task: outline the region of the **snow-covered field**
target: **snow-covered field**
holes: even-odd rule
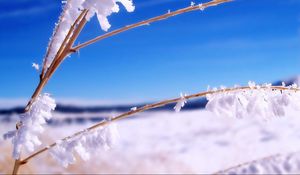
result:
[[[223,117],[219,117],[209,112],[201,110],[176,113],[174,112],[152,112],[144,113],[137,117],[130,119],[123,120],[118,122],[119,129],[121,137],[118,144],[111,150],[105,152],[100,150],[91,160],[84,162],[79,159],[75,164],[70,166],[66,169],[62,167],[51,158],[49,154],[44,154],[21,168],[21,173],[214,173],[243,163],[277,154],[287,155],[288,153],[300,151],[300,118],[297,112],[290,111],[285,118],[275,118],[269,121],[265,121],[253,118],[239,119]],[[86,123],[81,125],[75,124],[71,125],[49,126],[44,137],[45,143],[49,143],[55,140],[64,137],[93,123]],[[10,173],[12,166],[10,143],[6,141],[0,140],[0,173]],[[299,169],[300,161],[300,156],[293,162],[284,161],[283,163],[289,163],[289,167],[284,166],[286,172],[291,171],[295,173]],[[6,131],[14,127],[14,123],[1,123],[0,132],[1,136]],[[281,165],[279,165],[268,172],[281,171]]]

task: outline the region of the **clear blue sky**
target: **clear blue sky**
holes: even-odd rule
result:
[[[251,80],[258,82],[270,82],[280,79],[300,74],[300,0],[237,0],[231,3],[210,8],[202,12],[196,11],[126,32],[83,49],[77,54],[67,59],[51,80],[45,90],[59,98],[76,98],[131,101],[139,100],[153,100],[178,96],[180,92],[191,93],[206,89],[207,85],[215,86],[224,85],[244,84]],[[38,74],[31,66],[32,62],[41,63],[55,23],[61,10],[61,0],[0,0],[0,81],[0,98],[29,98],[38,81]],[[134,0],[137,9],[132,13],[125,13],[123,6],[120,13],[112,15],[109,19],[112,26],[110,30],[151,17],[189,5],[191,0]],[[92,37],[103,33],[95,18],[87,26],[77,42],[83,42]]]

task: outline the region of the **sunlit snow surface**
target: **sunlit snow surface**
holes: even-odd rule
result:
[[[111,150],[106,152],[101,150],[90,160],[86,162],[81,161],[79,157],[77,162],[66,169],[59,165],[47,154],[42,155],[22,168],[20,172],[27,173],[56,173],[60,172],[65,173],[118,173],[215,173],[254,160],[259,161],[228,171],[231,173],[265,173],[269,172],[274,173],[296,173],[300,168],[300,153],[296,152],[300,150],[300,118],[297,113],[289,111],[286,117],[279,118],[275,118],[269,121],[265,121],[254,118],[239,119],[224,117],[219,117],[207,111],[198,110],[196,111],[184,111],[179,113],[171,112],[155,112],[143,113],[136,117],[118,122],[119,130],[121,137],[118,144]],[[44,137],[46,144],[60,138],[92,124],[93,123],[86,123],[83,125],[75,124],[71,125],[49,126],[47,134]],[[1,140],[0,147],[1,152],[0,159],[0,172],[4,173],[8,173],[12,167],[10,143]],[[0,134],[12,128],[14,124],[1,123]],[[282,157],[275,157],[259,160],[260,159],[281,153]],[[59,115],[53,117],[61,117]]]

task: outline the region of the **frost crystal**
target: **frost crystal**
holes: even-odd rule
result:
[[[132,106],[131,111],[136,111],[137,109],[137,107],[133,107]]]
[[[198,5],[200,10],[203,11],[205,9],[203,5],[201,4]]]
[[[292,107],[298,109],[297,104],[300,104],[300,94],[298,91],[288,90],[278,90],[272,89],[270,84],[266,84],[262,86],[255,85],[254,81],[249,83],[250,90],[238,90],[230,92],[223,92],[207,95],[208,102],[206,106],[206,109],[219,115],[223,115],[227,116],[240,118],[248,116],[256,116],[263,117],[265,120],[269,117],[277,117],[284,116],[286,111],[287,111],[288,107]]]
[[[52,157],[65,167],[68,167],[68,165],[73,163],[76,161],[75,157],[75,153],[81,157],[81,159],[85,160],[85,161],[90,159],[91,155],[94,154],[97,149],[102,148],[103,150],[107,150],[111,148],[112,146],[116,144],[117,140],[119,139],[119,135],[116,124],[112,123],[111,123],[107,125],[109,126],[99,128],[93,131],[86,131],[74,138],[68,140],[62,141],[57,142],[56,146],[50,149],[50,153]]]
[[[251,81],[250,82],[249,80],[248,85],[251,89],[254,89],[256,87],[256,83]]]
[[[32,67],[36,70],[39,71],[39,65],[35,63],[32,63]]]
[[[51,39],[48,46],[47,53],[44,60],[47,68],[50,66],[54,58],[62,44],[69,30],[75,21],[82,11],[84,9],[88,9],[89,11],[86,19],[89,20],[96,14],[101,27],[106,32],[110,27],[107,17],[113,13],[118,13],[119,9],[117,2],[123,4],[127,11],[130,12],[134,11],[134,7],[131,0],[69,0],[67,1],[63,1],[64,4],[63,11],[55,28]]]
[[[184,96],[182,93],[180,94],[181,98],[177,103],[174,108],[176,112],[180,112],[181,108],[184,107],[185,103],[187,103],[186,97],[185,99],[186,93]]]
[[[3,135],[4,139],[12,139],[12,142],[14,146],[13,151],[13,156],[15,159],[19,159],[20,155],[21,148],[24,146],[26,150],[31,152],[34,151],[34,147],[40,145],[41,143],[37,135],[43,132],[44,131],[43,126],[46,122],[46,120],[48,120],[53,117],[52,116],[51,111],[55,109],[56,105],[54,99],[53,99],[48,95],[50,94],[42,94],[44,95],[40,95],[32,105],[29,111],[21,115],[20,120],[20,126],[17,130],[13,131],[10,131]]]
[[[130,0],[101,0],[103,1],[95,0],[85,0],[85,1],[82,6],[86,9],[89,9],[89,12],[87,16],[87,20],[89,20],[95,14],[96,14],[101,27],[104,31],[107,31],[110,27],[111,26],[108,21],[107,17],[113,13],[115,13],[119,12],[119,7],[117,3],[118,2],[119,2],[124,5],[124,6],[128,12],[132,12],[134,11],[134,7],[132,1]]]

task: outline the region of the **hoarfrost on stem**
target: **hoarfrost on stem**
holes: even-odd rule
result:
[[[58,23],[57,23],[52,36],[49,43],[47,51],[47,55],[45,56],[44,63],[47,69],[50,66],[70,29],[73,24],[84,8],[85,9],[89,10],[86,19],[89,20],[96,14],[101,27],[106,32],[110,27],[107,17],[114,13],[119,12],[119,6],[117,2],[121,3],[125,7],[128,12],[134,11],[134,6],[132,0],[69,0],[67,1],[63,1],[64,4],[63,11],[60,16]]]
[[[203,4],[199,3],[201,4],[198,5],[200,10],[203,11],[204,11],[205,8],[204,8]]]
[[[254,89],[256,87],[256,83],[251,81],[250,82],[249,80],[248,85],[251,89]]]
[[[106,151],[116,144],[120,136],[116,124],[114,123],[109,123],[108,125],[98,128],[92,131],[84,131],[79,135],[75,137],[70,139],[57,142],[55,146],[50,149],[50,153],[53,158],[65,167],[68,167],[69,164],[73,164],[76,160],[75,157],[75,153],[81,157],[85,161],[90,159],[91,155],[95,153],[99,148],[101,148]]]
[[[185,99],[186,94],[181,93],[180,96],[181,96],[180,99],[176,104],[174,108],[176,112],[180,112],[181,108],[184,107],[184,106],[187,102],[186,97]]]
[[[249,82],[249,90],[239,90],[227,92],[220,92],[207,95],[208,102],[206,106],[206,109],[219,115],[223,115],[231,117],[235,117],[240,118],[250,116],[258,116],[267,119],[270,117],[277,117],[284,116],[288,108],[291,107],[295,109],[299,109],[300,99],[300,92],[292,90],[296,88],[294,85],[287,88],[292,88],[288,90],[281,90],[273,89],[270,84],[266,84],[262,86],[257,85],[253,82]]]
[[[124,5],[124,6],[128,12],[132,12],[134,11],[134,7],[132,1],[130,0],[101,0],[103,1],[95,0],[85,0],[85,1],[82,6],[83,6],[84,9],[88,9],[89,11],[87,16],[87,20],[88,20],[96,14],[101,27],[104,31],[107,31],[110,27],[111,26],[108,21],[107,17],[113,13],[115,13],[119,12],[119,7],[117,3],[118,2],[119,2]]]
[[[54,59],[57,53],[68,33],[72,25],[81,12],[80,9],[82,9],[82,5],[81,4],[85,1],[83,0],[70,0],[66,1],[63,1],[64,6],[63,7],[63,11],[60,16],[58,22],[59,23],[55,23],[55,27],[51,38],[50,39],[47,50],[47,54],[44,59],[44,64],[46,68],[50,67],[50,66]]]
[[[12,139],[13,149],[13,156],[16,160],[20,158],[20,154],[22,147],[25,147],[27,151],[31,151],[30,152],[34,151],[35,146],[37,146],[41,145],[41,141],[39,140],[38,135],[44,131],[43,125],[45,124],[47,119],[48,120],[52,118],[52,116],[51,111],[55,109],[56,105],[55,100],[51,98],[49,94],[45,94],[38,96],[38,97],[33,103],[29,111],[25,113],[20,116],[20,121],[19,123],[21,124],[18,129],[14,131],[10,131],[3,135],[4,139]]]

